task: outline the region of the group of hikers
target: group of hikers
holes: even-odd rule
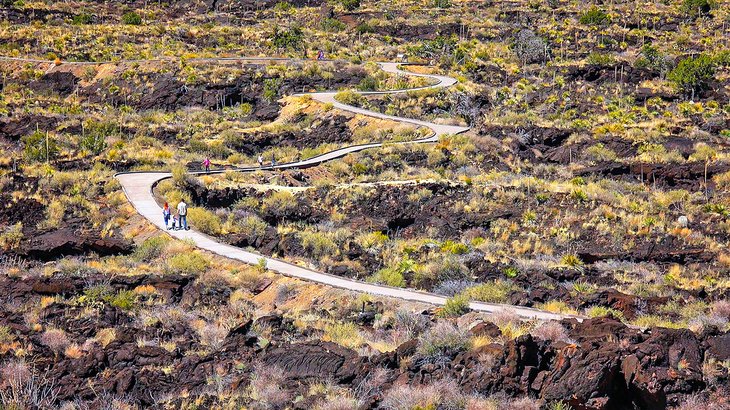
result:
[[[183,199],[181,199],[176,208],[174,215],[172,212],[167,202],[164,203],[163,208],[163,217],[166,229],[171,230],[189,230],[187,223],[187,205]],[[170,226],[170,221],[173,223]]]

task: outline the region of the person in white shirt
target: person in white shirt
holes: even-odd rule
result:
[[[179,225],[178,225],[181,229],[188,230],[186,215],[187,215],[187,205],[184,200],[181,200],[179,204],[178,203],[177,208],[179,219]]]

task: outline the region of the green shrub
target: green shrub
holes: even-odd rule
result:
[[[137,301],[137,296],[134,291],[128,290],[120,290],[117,294],[110,298],[109,301],[110,305],[126,311],[132,310],[135,306]]]
[[[283,79],[279,77],[265,79],[264,82],[263,99],[267,101],[267,102],[271,102],[275,101],[279,94],[279,91],[283,82]]]
[[[327,18],[322,21],[322,27],[324,31],[331,32],[339,32],[345,29],[345,24],[337,19],[331,18]]]
[[[616,63],[616,59],[612,54],[593,52],[588,55],[587,60],[586,60],[588,64],[600,66],[612,66]]]
[[[14,334],[9,326],[3,326],[0,326],[0,345],[4,344],[13,343],[15,340],[15,334]]]
[[[438,317],[457,317],[469,312],[469,301],[467,297],[463,295],[457,295],[447,299],[445,304],[438,312]]]
[[[167,239],[161,235],[160,236],[152,237],[147,239],[135,249],[133,256],[136,260],[147,262],[149,262],[161,256],[167,243]]]
[[[378,271],[373,275],[368,278],[368,281],[371,282],[383,284],[394,287],[405,287],[406,283],[403,273],[396,268],[383,268]]]
[[[304,34],[302,29],[298,26],[294,26],[285,31],[279,29],[278,25],[274,27],[274,31],[270,37],[273,44],[277,49],[292,49],[297,50],[302,47],[304,40]]]
[[[583,262],[577,254],[569,253],[571,254],[567,254],[563,255],[561,259],[561,263],[563,266],[575,268],[581,267],[583,266]]]
[[[506,277],[512,279],[517,277],[520,273],[520,271],[515,267],[510,266],[510,267],[505,268],[504,272],[503,272]]]
[[[693,18],[703,16],[707,14],[718,5],[715,0],[683,0],[681,8],[681,11]]]
[[[458,255],[465,254],[469,252],[469,247],[463,243],[447,240],[442,243],[440,247],[441,251],[449,253]]]
[[[467,288],[463,293],[464,296],[471,300],[475,300],[490,303],[503,303],[507,302],[509,294],[513,291],[514,287],[510,282],[502,280],[498,280],[496,281],[480,284]]]
[[[122,17],[122,21],[124,24],[131,25],[141,25],[142,23],[142,18],[138,13],[134,12],[127,12],[129,13],[125,13]]]
[[[298,204],[296,198],[291,192],[285,191],[275,191],[268,197],[263,200],[262,207],[263,210],[273,216],[282,217],[293,212],[298,208]]]
[[[74,15],[72,21],[74,25],[82,25],[91,24],[93,21],[93,17],[91,14],[87,13],[80,13],[82,14]]]
[[[169,273],[192,275],[200,274],[206,271],[209,267],[209,261],[203,256],[197,253],[188,252],[175,255],[168,259],[167,264],[167,269]]]
[[[441,357],[450,357],[469,348],[470,342],[467,332],[463,331],[452,324],[442,320],[418,338],[419,344],[417,348],[417,354],[422,357],[428,359],[437,359]]]
[[[59,152],[59,148],[55,138],[46,133],[39,131],[33,133],[22,138],[22,141],[24,145],[24,151],[26,159],[32,162],[34,161],[41,162],[49,161],[55,158]]]
[[[24,237],[22,222],[19,222],[15,224],[2,229],[4,230],[0,234],[0,248],[7,250],[15,249],[19,247]]]
[[[360,7],[360,0],[341,0],[341,3],[344,9],[348,11],[352,11]]]
[[[379,83],[377,79],[375,77],[368,75],[362,79],[358,85],[358,90],[363,91],[374,91],[378,89]]]
[[[587,316],[592,318],[599,317],[611,316],[619,320],[623,320],[624,318],[623,312],[615,309],[601,306],[594,306],[587,309],[586,312]]]
[[[336,255],[338,251],[338,246],[333,240],[324,233],[318,232],[304,231],[299,234],[302,240],[302,245],[314,258],[319,259],[328,255]]]
[[[204,208],[194,207],[196,208],[189,208],[187,217],[188,221],[188,224],[194,226],[197,230],[210,235],[217,235],[221,233],[221,219],[211,211]]]
[[[353,90],[347,90],[343,90],[336,93],[335,98],[338,101],[344,104],[353,105],[361,105],[365,98]]]
[[[331,341],[343,346],[350,348],[358,348],[363,344],[364,340],[360,334],[357,325],[351,322],[343,322],[339,323],[334,323],[326,326],[323,339],[327,341]]]
[[[610,17],[605,11],[595,6],[593,6],[583,14],[580,16],[579,21],[581,24],[597,26],[605,24],[610,23]]]
[[[682,91],[687,93],[691,92],[700,91],[706,88],[715,74],[715,64],[712,58],[704,54],[694,57],[689,57],[681,61],[674,69],[669,72],[667,78],[674,83],[677,88]]]

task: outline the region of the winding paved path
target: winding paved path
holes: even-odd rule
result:
[[[171,176],[169,172],[129,172],[116,175],[126,195],[139,214],[143,216],[156,226],[176,238],[191,240],[200,248],[225,257],[241,261],[248,264],[257,264],[263,258],[268,269],[284,275],[353,291],[394,298],[437,305],[443,305],[446,301],[445,297],[430,293],[363,282],[340,277],[316,271],[222,243],[211,237],[196,231],[167,231],[162,218],[162,210],[154,198],[153,189],[158,182]],[[468,127],[438,124],[418,120],[387,115],[344,104],[335,100],[336,92],[320,92],[299,95],[311,95],[313,99],[325,103],[330,103],[338,109],[373,117],[416,125],[432,129],[432,134],[427,137],[397,144],[413,144],[437,142],[442,135],[457,134],[467,131]],[[525,319],[556,320],[572,317],[582,320],[579,316],[559,314],[519,306],[478,302],[471,302],[470,306],[473,310],[490,313],[508,310]],[[264,169],[306,168],[339,158],[351,153],[382,146],[384,143],[371,143],[341,148],[306,160],[266,167]],[[400,70],[397,63],[379,63],[380,67],[388,73],[429,78],[435,80],[435,84],[419,88],[377,92],[360,92],[366,95],[403,93],[419,89],[438,88],[453,86],[457,81],[451,77],[425,74],[418,74]],[[257,57],[247,58],[194,59],[190,61],[302,61],[275,58]],[[44,63],[49,61],[1,57],[0,60],[9,60]],[[235,169],[241,172],[247,172],[263,169],[257,167]],[[102,64],[102,62],[88,63],[66,62],[62,64]],[[166,60],[137,60],[139,61],[162,61]],[[212,171],[217,173],[226,171]]]

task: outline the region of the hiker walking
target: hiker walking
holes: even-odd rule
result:
[[[181,199],[181,200],[177,207],[177,213],[179,218],[179,222],[178,224],[180,229],[188,230],[186,215],[187,215],[187,205],[184,200],[185,199]]]
[[[169,221],[171,217],[171,212],[169,206],[167,202],[165,202],[163,208],[163,217],[165,224],[166,229],[170,230],[169,225]]]
[[[210,172],[210,166],[211,162],[209,158],[205,157],[207,158],[202,162],[203,167],[204,165],[205,170],[207,173]]]
[[[276,166],[277,163],[274,155],[272,154],[271,166],[273,167]]]
[[[262,154],[259,154],[258,157],[258,161],[259,167],[263,167],[264,163],[264,159]]]
[[[317,56],[317,60],[323,60],[325,59],[325,55],[323,51],[324,50],[319,50]]]

